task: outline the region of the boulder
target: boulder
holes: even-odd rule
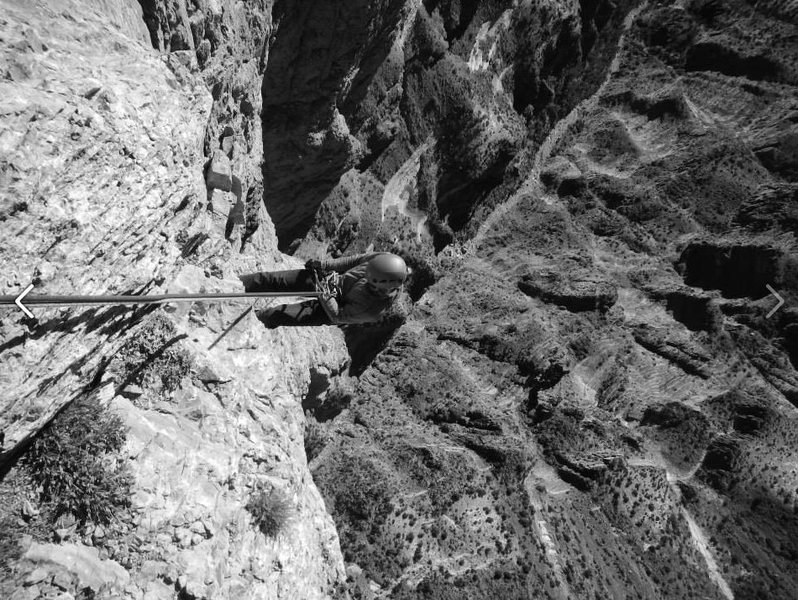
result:
[[[102,586],[123,587],[129,582],[130,575],[123,567],[114,561],[100,559],[97,548],[89,548],[75,543],[49,544],[43,544],[34,542],[24,554],[24,558],[34,562],[55,565],[61,567],[76,577],[81,587],[89,587],[97,592]]]
[[[609,309],[617,300],[617,291],[615,286],[612,282],[600,278],[588,272],[579,271],[563,272],[550,269],[543,269],[529,272],[521,277],[518,283],[518,288],[527,295],[538,298],[546,302],[557,304],[573,312],[588,311],[593,310],[603,312]]]
[[[224,192],[228,192],[232,191],[232,169],[231,162],[227,155],[222,151],[215,152],[206,172],[206,184],[209,190],[220,190]]]

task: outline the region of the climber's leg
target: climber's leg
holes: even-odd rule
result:
[[[293,319],[289,313],[290,310],[293,305],[283,304],[278,306],[255,311],[257,318],[268,328],[274,328],[292,323]]]
[[[257,311],[255,316],[268,328],[274,328],[284,326],[304,326],[325,325],[330,324],[329,319],[323,309],[316,300],[311,300],[295,304],[285,304]]]
[[[246,292],[304,292],[315,291],[312,271],[305,269],[299,270],[292,270],[252,273],[239,276],[243,283]]]
[[[315,300],[303,301],[298,306],[300,307],[294,318],[298,325],[306,326],[327,325],[331,324],[330,320],[327,314],[324,310],[319,302]]]

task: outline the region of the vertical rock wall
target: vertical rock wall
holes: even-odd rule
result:
[[[29,322],[17,308],[0,313],[0,411],[3,574],[0,595],[19,599],[60,592],[104,598],[325,598],[334,596],[344,576],[336,530],[308,473],[304,456],[301,400],[310,386],[312,367],[316,382],[345,368],[348,358],[341,333],[333,329],[266,331],[244,304],[198,304],[172,310],[119,307],[57,309],[33,308],[37,319]],[[4,270],[0,294],[16,294],[33,281],[35,294],[161,293],[169,291],[241,291],[237,273],[297,265],[277,252],[273,228],[261,202],[260,81],[269,4],[223,2],[143,4],[145,11],[134,1],[20,3],[0,2],[2,17],[0,161],[0,255]],[[76,401],[106,407],[121,417],[128,432],[122,456],[134,479],[130,506],[101,528],[62,519],[53,527],[35,489],[27,485],[20,457],[52,417]],[[287,506],[287,522],[275,538],[262,534],[248,505],[260,490],[276,494]]]
[[[140,0],[153,47],[178,59],[193,72],[200,76],[211,93],[213,102],[204,140],[204,153],[209,163],[206,167],[215,173],[220,169],[231,180],[212,200],[218,217],[225,222],[225,235],[239,247],[257,241],[252,237],[261,225],[271,231],[270,221],[263,214],[262,140],[261,129],[262,101],[260,87],[268,57],[268,40],[272,27],[272,0],[254,2],[214,1],[187,2],[183,0],[157,1]]]
[[[275,5],[274,15],[276,28],[269,47],[268,62],[263,82],[264,120],[264,175],[267,187],[265,199],[283,247],[306,232],[321,201],[336,184],[341,175],[359,160],[361,153],[360,142],[351,135],[342,108],[352,95],[356,105],[369,79],[388,52],[401,17],[403,2],[395,0],[363,1],[342,3],[331,1],[310,3],[280,2]]]

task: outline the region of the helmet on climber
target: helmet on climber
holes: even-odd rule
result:
[[[408,269],[404,260],[400,257],[396,255],[388,253],[384,253],[376,256],[369,261],[366,266],[366,277],[369,289],[380,295],[387,296],[392,294],[402,287],[408,275]]]

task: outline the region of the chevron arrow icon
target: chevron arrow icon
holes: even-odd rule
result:
[[[20,295],[15,298],[14,304],[24,312],[28,318],[34,318],[34,314],[26,307],[22,303],[22,301],[27,294],[35,287],[31,284],[25,288],[25,289]]]
[[[778,304],[772,309],[767,313],[766,318],[770,318],[784,303],[784,299],[768,284],[765,285],[770,292],[778,300]]]

